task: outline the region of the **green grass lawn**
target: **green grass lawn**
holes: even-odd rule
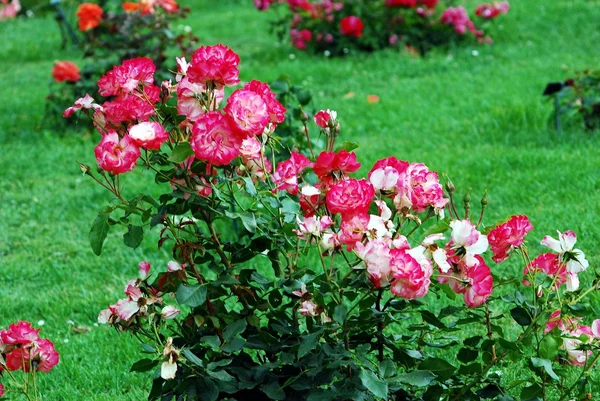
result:
[[[593,136],[581,130],[569,129],[560,138],[547,124],[552,106],[540,96],[546,82],[566,78],[565,67],[578,70],[599,66],[600,32],[597,26],[600,4],[597,0],[513,0],[510,13],[493,28],[494,46],[467,45],[434,52],[420,60],[393,51],[331,59],[300,53],[276,40],[267,31],[270,15],[256,12],[249,1],[181,0],[194,10],[187,22],[204,44],[226,43],[241,55],[241,79],[271,81],[284,73],[313,90],[315,107],[336,109],[343,123],[343,139],[359,142],[358,155],[366,172],[375,160],[393,154],[399,158],[426,163],[432,169],[450,175],[460,192],[472,187],[475,200],[486,188],[490,190],[488,224],[515,212],[529,215],[536,229],[529,237],[535,250],[543,235],[571,229],[579,234],[580,244],[594,269],[600,262],[600,253],[595,249],[600,240],[600,135]],[[61,355],[61,365],[41,381],[45,400],[143,400],[147,393],[149,377],[127,372],[139,349],[135,340],[94,325],[98,311],[118,298],[127,279],[137,274],[136,263],[143,258],[162,265],[169,256],[155,250],[155,238],[147,238],[136,251],[123,247],[117,232],[112,232],[101,257],[93,255],[86,235],[97,212],[110,197],[82,176],[75,161],[94,164],[93,149],[98,137],[67,132],[48,132],[40,128],[53,61],[77,57],[77,52],[59,50],[59,30],[50,16],[0,23],[0,272],[0,327],[17,320],[45,321],[42,334],[54,340]],[[130,194],[144,190],[143,182],[129,183]],[[378,104],[367,104],[366,96],[374,93],[382,99]],[[90,331],[78,335],[75,326],[86,326]],[[523,267],[508,264],[500,268],[517,271]],[[343,96],[354,91],[355,97]]]

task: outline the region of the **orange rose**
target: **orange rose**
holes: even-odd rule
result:
[[[56,61],[53,67],[52,72],[53,79],[57,82],[62,82],[66,81],[71,82],[76,82],[80,80],[80,70],[78,66],[72,62],[68,61]]]
[[[139,3],[129,2],[124,2],[122,5],[124,11],[128,13],[131,13],[136,12],[140,10],[140,5]]]
[[[102,19],[103,11],[101,7],[95,4],[91,3],[84,3],[79,6],[76,15],[79,18],[78,23],[80,31],[87,31],[93,29],[99,25]]]

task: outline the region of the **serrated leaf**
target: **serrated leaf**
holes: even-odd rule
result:
[[[333,320],[340,324],[343,324],[346,318],[347,312],[347,307],[344,305],[338,305],[334,308],[333,319]]]
[[[455,372],[456,368],[445,360],[440,358],[428,358],[419,365],[419,369],[432,372],[442,380],[446,380],[452,376]]]
[[[318,342],[320,333],[316,332],[303,336],[298,350],[298,357],[299,359],[303,357],[309,353],[309,352],[315,348]]]
[[[541,357],[548,360],[553,360],[557,357],[559,350],[559,343],[550,335],[546,335],[541,341],[539,347],[539,352]]]
[[[125,245],[131,248],[137,248],[141,243],[143,239],[143,228],[135,225],[129,224],[128,226],[128,230],[123,236],[123,240]]]
[[[257,191],[255,186],[251,178],[249,177],[243,177],[242,179],[244,180],[245,184],[245,190],[251,197],[255,197],[257,195]]]
[[[186,348],[184,348],[181,352],[186,359],[195,365],[201,367],[203,367],[203,363],[201,359],[196,356],[190,349]]]
[[[194,154],[193,150],[188,142],[181,142],[174,148],[171,154],[168,158],[168,160],[174,163],[183,163],[186,159]]]
[[[101,212],[96,218],[93,223],[88,236],[90,244],[94,253],[98,256],[101,254],[102,249],[103,245],[108,233],[109,229],[109,223],[108,223],[110,212]]]
[[[177,303],[189,306],[193,308],[197,307],[203,304],[206,300],[207,291],[206,287],[199,285],[194,285],[190,286],[188,285],[182,284],[177,288],[176,295]]]
[[[158,361],[149,359],[143,359],[134,363],[130,369],[130,372],[146,372],[154,368],[158,363]]]
[[[414,386],[419,387],[424,387],[429,385],[437,376],[430,371],[416,370],[411,372],[398,375],[397,378],[400,382]]]
[[[242,333],[246,330],[247,324],[246,319],[240,319],[226,326],[223,332],[223,338],[225,342]]]
[[[372,371],[361,369],[359,376],[362,384],[374,395],[387,401],[388,395],[388,384],[384,381],[377,377]]]
[[[285,393],[281,388],[277,382],[271,382],[271,383],[264,385],[260,386],[261,391],[265,393],[270,399],[277,400],[284,400],[286,397]]]

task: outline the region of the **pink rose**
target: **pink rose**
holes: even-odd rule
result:
[[[116,66],[98,80],[99,93],[103,96],[115,96],[132,93],[141,86],[153,85],[154,81],[154,75],[156,68],[152,60],[148,58],[140,57],[124,61],[120,66]]]
[[[346,245],[348,251],[353,250],[357,244],[363,240],[369,229],[368,227],[370,220],[370,216],[366,213],[352,213],[345,216],[343,216],[338,235],[338,239],[340,243]]]
[[[175,318],[179,315],[180,311],[180,310],[173,306],[169,305],[163,308],[161,312],[161,317],[166,320],[171,320]]]
[[[329,152],[321,152],[315,162],[313,170],[321,182],[328,185],[334,184],[340,181],[348,178],[348,173],[355,172],[360,168],[361,164],[356,161],[356,153],[349,153],[345,150],[341,150],[339,153]]]
[[[298,177],[307,167],[312,167],[313,163],[305,156],[294,151],[292,151],[290,159],[278,163],[275,173],[271,177],[273,181],[277,186],[275,190],[284,190],[293,195],[297,195],[298,191]]]
[[[128,134],[131,139],[140,147],[147,150],[159,150],[161,146],[169,137],[168,133],[164,129],[158,122],[143,122],[131,127]]]
[[[24,321],[20,321],[12,324],[7,329],[0,332],[0,337],[3,343],[7,345],[28,345],[35,341],[39,340],[39,330],[34,329],[31,323]]]
[[[412,250],[400,249],[391,249],[391,269],[394,280],[391,285],[391,292],[395,295],[410,300],[415,299],[426,295],[428,291],[433,270],[429,261],[427,260],[419,249]]]
[[[124,173],[132,170],[135,166],[137,161],[140,156],[140,151],[138,147],[130,137],[126,135],[121,139],[116,132],[111,132],[103,135],[101,142],[95,147],[95,154],[98,164],[102,169],[115,175]]]
[[[524,277],[523,283],[526,287],[532,285],[526,277],[530,274],[542,273],[555,280],[555,288],[559,288],[563,284],[567,282],[567,274],[566,267],[559,259],[558,255],[551,253],[545,253],[538,256],[525,267],[523,273]]]
[[[190,143],[195,155],[198,159],[207,161],[211,164],[217,166],[222,166],[227,165],[240,155],[240,148],[245,135],[236,129],[228,116],[215,111],[212,111],[199,117],[192,128],[192,137]]]
[[[150,269],[151,269],[151,265],[149,262],[145,261],[141,261],[138,265],[141,279],[144,280],[148,277]]]
[[[263,101],[262,97],[255,92],[243,89],[238,89],[228,98],[226,107],[223,109],[230,117],[239,130],[251,136],[262,134],[270,121],[270,117],[268,112],[266,103]]]
[[[438,174],[429,170],[423,163],[412,163],[407,168],[405,172],[401,174],[398,183],[398,192],[394,201],[398,208],[408,207],[418,213],[424,212],[430,207],[440,210],[444,208],[448,203],[448,199],[444,198],[444,192],[438,178]]]
[[[518,216],[513,216],[506,222],[497,226],[490,231],[488,235],[488,239],[493,253],[492,259],[497,263],[501,263],[508,258],[509,254],[513,249],[522,245],[525,237],[533,228],[527,216],[522,215]]]
[[[334,214],[339,212],[343,216],[358,213],[367,213],[369,209],[370,205],[374,198],[374,189],[371,183],[364,179],[360,180],[353,179],[349,179],[332,186],[326,196],[326,200],[329,211]]]
[[[203,46],[196,50],[192,57],[192,63],[187,72],[190,82],[195,83],[200,83],[207,86],[207,84],[214,85],[218,90],[224,86],[236,85],[239,81],[239,72],[238,67],[240,60],[239,56],[233,51],[225,46],[219,44],[215,46]]]
[[[327,110],[321,110],[315,114],[314,119],[315,124],[324,129],[328,128],[328,123],[331,117],[329,111]]]
[[[362,20],[358,17],[354,16],[348,16],[343,18],[340,22],[340,30],[343,36],[352,36],[358,38],[362,36],[364,28],[364,24]]]
[[[211,106],[210,110],[206,110],[203,103],[198,99],[206,95],[207,88],[201,83],[191,83],[188,77],[184,77],[177,86],[177,100],[178,112],[180,115],[184,115],[191,121],[195,121],[202,115],[209,111],[213,111],[218,108],[224,97],[224,93],[223,89],[215,89],[213,92],[215,99]]]
[[[273,93],[268,84],[255,80],[254,80],[244,85],[244,89],[258,94],[266,104],[270,120],[271,123],[276,124],[283,123],[285,119],[286,108],[276,99],[276,95]]]
[[[387,241],[379,240],[372,240],[364,244],[360,242],[355,243],[355,252],[359,258],[363,260],[367,268],[368,277],[375,288],[380,288],[389,284],[392,279],[392,270],[391,266],[392,258],[391,250]]]

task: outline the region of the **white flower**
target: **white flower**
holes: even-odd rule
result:
[[[562,260],[566,265],[566,269],[568,273],[576,274],[585,270],[589,267],[589,263],[586,259],[584,253],[579,249],[574,249],[574,246],[577,240],[576,234],[572,231],[566,231],[564,234],[557,230],[558,236],[558,240],[546,235],[542,240],[540,244],[548,247],[559,254]]]

